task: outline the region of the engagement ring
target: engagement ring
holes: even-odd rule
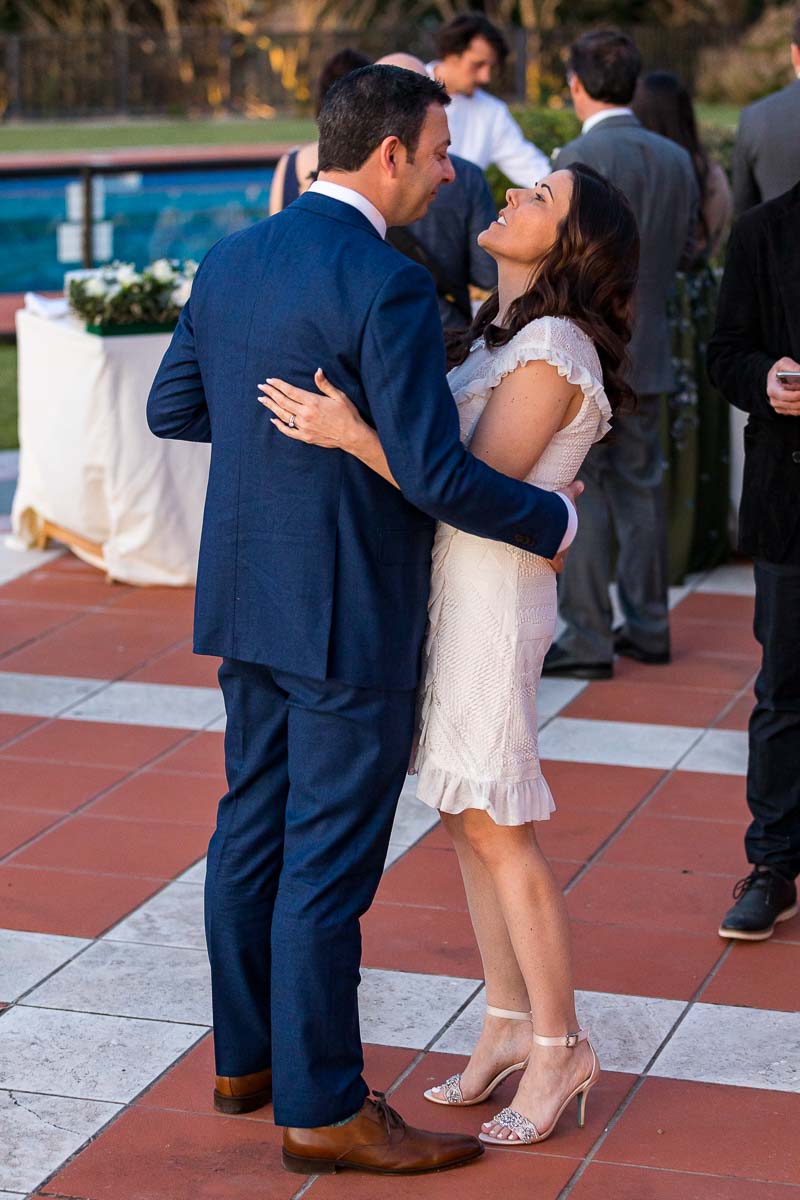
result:
[[[288,423],[288,427],[293,429],[296,428],[296,424],[294,415],[292,414],[289,419]]]

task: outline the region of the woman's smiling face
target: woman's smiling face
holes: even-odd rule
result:
[[[506,194],[506,205],[498,215],[498,219],[479,235],[478,244],[496,259],[502,258],[525,264],[534,264],[543,257],[555,242],[559,226],[569,211],[573,189],[573,177],[569,170],[559,170],[542,179],[533,189],[509,189]]]

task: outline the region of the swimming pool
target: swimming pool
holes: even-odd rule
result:
[[[256,164],[222,169],[135,171],[96,177],[95,205],[97,262],[116,260],[133,262],[139,268],[160,257],[200,259],[218,239],[267,216],[273,169]],[[64,176],[41,178],[0,178],[0,292],[59,291],[65,272],[81,265],[79,227],[70,219],[79,217],[80,177],[65,171]]]

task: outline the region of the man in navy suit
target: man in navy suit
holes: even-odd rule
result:
[[[220,242],[206,256],[147,403],[150,428],[159,436],[213,443],[200,555],[195,618],[195,651],[223,657],[219,675],[227,712],[225,751],[228,784],[207,858],[206,928],[212,975],[218,1109],[247,1112],[274,1098],[276,1123],[284,1126],[284,1165],[305,1174],[350,1167],[398,1174],[438,1169],[477,1158],[481,1146],[475,1138],[413,1130],[364,1084],[357,1001],[361,947],[359,920],[371,903],[383,869],[394,813],[409,761],[435,519],[553,558],[575,531],[571,501],[497,474],[464,451],[446,375],[436,296],[430,275],[383,242],[387,224],[404,225],[424,214],[438,187],[452,178],[444,91],[431,80],[398,68],[371,66],[352,73],[331,89],[320,117],[319,182],[284,212]],[[257,400],[257,384],[275,375],[311,389],[319,365],[378,430],[399,491],[345,453],[317,448],[280,435]]]

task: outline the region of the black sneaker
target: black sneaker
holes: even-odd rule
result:
[[[771,936],[777,923],[790,919],[798,912],[796,884],[774,868],[762,865],[754,867],[751,874],[737,882],[733,890],[733,896],[737,903],[726,913],[718,932],[721,937],[744,940],[766,940]]]
[[[647,651],[639,647],[623,634],[615,635],[614,647],[615,653],[645,664],[658,665],[665,665],[671,662],[671,654],[669,650],[660,652]]]
[[[556,677],[567,677],[585,680],[604,680],[613,678],[613,663],[582,663],[570,658],[567,652],[554,643],[548,651],[545,657],[542,670],[543,676]]]

